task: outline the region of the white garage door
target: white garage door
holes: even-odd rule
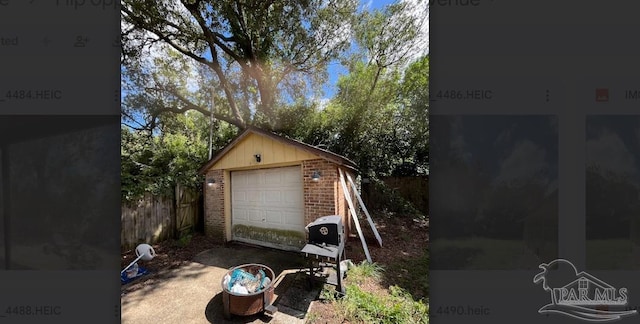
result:
[[[303,186],[300,166],[288,167],[243,171],[235,171],[231,173],[232,209],[232,239],[249,243],[289,250],[298,250],[305,243],[304,228]]]

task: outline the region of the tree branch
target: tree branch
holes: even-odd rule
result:
[[[229,83],[217,59],[217,51],[215,47],[217,45],[221,48],[233,58],[242,66],[242,61],[240,57],[228,48],[218,40],[212,31],[208,28],[204,19],[199,13],[198,10],[199,1],[197,1],[193,4],[188,4],[182,1],[183,4],[195,19],[202,30],[203,34],[204,34],[212,55],[212,59],[211,62],[207,62],[207,66],[214,70],[218,78],[229,103],[232,112],[237,121],[233,124],[241,128],[245,128],[245,123],[239,111],[232,93],[229,88]]]
[[[194,110],[199,112],[206,116],[210,116],[211,112],[210,110],[197,105],[193,103],[188,99],[177,92],[171,89],[164,87],[160,87],[156,88],[148,88],[148,90],[152,90],[163,91],[168,93],[175,97],[186,106],[182,107],[166,107],[160,108],[156,110],[152,113],[152,118],[155,120],[160,114],[168,112],[182,114],[189,110]],[[241,119],[239,120],[214,112],[213,114],[215,118],[236,126],[242,129],[246,127],[244,123]]]
[[[234,36],[225,36],[222,34],[217,32],[213,32],[213,35],[217,38],[227,42],[237,42],[237,38]]]
[[[125,7],[120,8],[128,15],[129,19],[133,20],[135,25],[148,31],[152,33],[172,47],[181,53],[197,61],[197,62],[207,64],[208,62],[205,58],[197,55],[185,49],[174,42],[169,38],[169,35],[166,35],[161,31],[151,27],[146,24],[143,18],[135,16],[135,14]],[[163,21],[165,23],[169,22]]]
[[[134,129],[140,130],[145,129],[145,125],[139,122],[132,116],[126,112],[121,110],[121,114],[125,116],[127,118],[139,125],[139,126],[143,128],[139,128],[129,125],[131,124],[121,122],[121,124],[125,124],[125,125]]]
[[[233,39],[235,41],[235,36],[226,37],[219,33],[211,31],[207,26],[205,20],[199,13],[198,7],[199,1],[193,4],[189,4],[184,1],[180,1],[196,20],[203,33],[208,44],[212,52],[218,52],[215,49],[215,45],[219,46],[223,51],[237,61],[241,60],[240,56],[219,40],[222,39],[228,41]]]

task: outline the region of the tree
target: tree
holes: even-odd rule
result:
[[[619,171],[613,172],[593,163],[586,166],[586,212],[587,226],[586,231],[587,239],[607,239],[618,238],[635,237],[635,233],[629,231],[637,222],[640,209],[638,198],[640,194],[640,190],[633,180],[633,175]]]
[[[429,56],[424,56],[408,66],[401,84],[399,97],[400,105],[399,111],[400,119],[399,125],[403,126],[396,129],[394,142],[397,143],[397,149],[402,160],[403,171],[398,168],[396,170],[400,173],[428,173],[429,157],[429,62]]]
[[[415,7],[410,7],[409,2],[401,1],[387,6],[381,10],[365,11],[361,12],[353,25],[353,34],[356,50],[341,62],[349,69],[349,74],[340,78],[337,85],[338,90],[323,112],[322,125],[330,149],[354,160],[366,174],[384,174],[411,175],[427,173],[428,153],[428,87],[429,65],[428,56],[418,50],[424,38],[420,31],[425,19],[416,19]],[[426,17],[429,9],[425,6],[417,6],[423,10],[418,16]]]
[[[132,99],[125,103],[131,108],[146,109],[149,117],[144,126],[152,129],[156,124],[157,117],[167,112],[178,113],[193,109],[209,116],[209,104],[212,98],[208,89],[213,86],[221,91],[221,109],[214,112],[215,117],[243,129],[248,124],[256,124],[270,129],[274,122],[273,108],[286,94],[292,98],[303,96],[315,85],[320,84],[326,77],[325,64],[336,57],[348,46],[348,28],[357,4],[356,0],[254,1],[237,0],[231,1],[140,1],[124,0],[121,9],[123,20],[123,73],[132,74],[125,83],[138,86],[138,92],[131,92]],[[169,47],[172,51],[163,66],[172,75],[160,75],[149,66],[138,62],[153,49],[165,54]],[[198,80],[190,88],[180,83],[185,81],[182,69],[193,63],[198,67],[191,67],[189,72],[198,71]],[[147,90],[147,96],[141,95],[142,90]],[[136,119],[132,112],[129,119]],[[139,88],[146,83],[145,89]]]
[[[381,10],[365,11],[361,12],[353,26],[353,35],[357,50],[347,59],[343,61],[349,70],[349,74],[340,78],[338,82],[338,92],[324,112],[328,115],[333,115],[323,120],[334,120],[334,124],[324,126],[333,130],[333,137],[332,149],[354,160],[367,173],[388,174],[393,172],[404,175],[413,175],[426,172],[428,144],[424,144],[428,137],[428,95],[419,94],[428,92],[428,56],[418,54],[423,38],[420,32],[422,25],[426,20],[416,19],[415,9],[425,10],[417,15],[428,15],[428,8],[424,6],[411,7],[407,1],[390,4]],[[407,68],[419,56],[419,63],[414,63]]]
[[[122,197],[126,200],[132,200],[139,197],[146,192],[167,196],[172,195],[176,185],[197,189],[201,188],[202,179],[196,172],[208,159],[208,122],[204,116],[193,111],[174,116],[162,124],[162,129],[159,135],[151,136],[143,131],[134,130],[124,127],[121,132],[121,154],[122,158],[121,179]],[[214,126],[215,134],[212,145],[214,150],[221,150],[237,133],[237,128],[228,124],[217,121]]]

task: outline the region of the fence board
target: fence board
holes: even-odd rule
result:
[[[138,244],[143,243],[152,244],[173,238],[180,230],[185,231],[192,230],[195,226],[199,218],[200,205],[202,201],[199,193],[183,188],[177,189],[179,202],[177,205],[172,197],[160,197],[147,193],[142,198],[137,201],[123,203],[121,209],[121,250],[129,250],[135,248]],[[178,217],[176,217],[176,206],[178,210]]]
[[[173,236],[172,220],[174,219],[173,207],[173,199],[169,198],[154,197],[150,194],[147,194],[138,201],[123,203],[121,210],[121,218],[122,222],[121,235],[121,249],[126,250],[135,248],[137,244],[144,243],[153,244],[167,239]]]

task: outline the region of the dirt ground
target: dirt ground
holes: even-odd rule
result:
[[[383,216],[373,215],[379,233],[383,241],[383,247],[379,247],[377,242],[366,221],[361,221],[361,226],[365,234],[372,261],[380,265],[385,269],[381,285],[369,285],[361,289],[374,292],[387,289],[392,285],[398,285],[406,289],[416,300],[421,299],[427,300],[428,294],[423,285],[415,284],[418,280],[426,280],[427,269],[415,269],[424,265],[415,261],[426,256],[428,240],[428,221],[418,217],[392,215],[387,214]],[[142,289],[147,285],[154,285],[154,275],[168,270],[177,269],[193,262],[196,255],[215,246],[220,246],[205,236],[196,232],[188,242],[168,241],[153,245],[156,254],[155,258],[149,261],[145,261],[143,266],[152,272],[143,279],[122,287],[122,295]],[[348,323],[337,314],[333,303],[317,300],[312,302],[309,312],[313,314],[313,319],[307,322],[320,323]],[[358,263],[366,259],[362,244],[358,237],[351,237],[348,241],[346,249],[346,256],[354,262]],[[135,257],[134,251],[123,251],[122,256],[122,268],[128,265]]]
[[[427,250],[429,237],[428,232],[428,221],[419,217],[413,217],[406,215],[385,215],[385,217],[374,217],[378,231],[383,241],[383,247],[379,247],[374,235],[367,223],[360,221],[372,260],[384,268],[383,278],[380,284],[370,281],[360,285],[361,290],[376,294],[387,294],[391,285],[397,285],[407,290],[415,300],[423,300],[428,302],[428,292],[423,289],[423,285],[415,283],[421,280],[427,282],[428,265],[416,260],[424,260]],[[350,323],[340,316],[335,307],[335,303],[319,300],[311,304],[307,323],[338,324]],[[347,247],[347,258],[356,264],[367,259],[362,247],[362,243],[358,237],[352,237],[349,241]],[[348,274],[345,283],[349,281]]]

